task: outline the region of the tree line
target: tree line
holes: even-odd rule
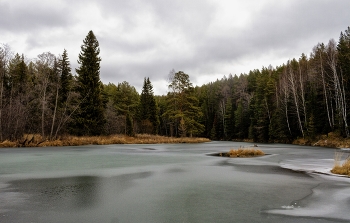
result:
[[[251,139],[262,142],[290,142],[298,137],[313,139],[318,135],[336,131],[344,137],[349,137],[349,113],[348,108],[350,101],[350,27],[341,33],[337,44],[332,38],[327,44],[319,43],[313,48],[309,58],[304,53],[297,59],[288,60],[285,64],[275,67],[264,67],[260,70],[253,70],[246,74],[232,76],[207,84],[196,89],[202,110],[205,115],[204,123],[206,127],[204,135],[214,139]]]
[[[200,136],[218,140],[247,139],[263,142],[290,142],[298,137],[314,139],[317,135],[337,132],[345,137],[349,137],[350,78],[350,27],[340,34],[339,41],[331,40],[326,44],[318,42],[308,57],[303,52],[299,58],[288,60],[285,64],[275,67],[270,66],[250,71],[246,74],[232,75],[201,86],[194,87],[190,80],[190,76],[182,71],[170,70],[167,95],[158,96],[154,95],[152,83],[148,77],[144,77],[141,95],[127,82],[103,84],[100,80],[100,52],[99,43],[91,30],[83,41],[78,60],[79,66],[76,70],[76,75],[72,75],[67,51],[64,50],[62,55],[56,56],[48,52],[40,54],[35,60],[27,61],[23,55],[13,54],[7,45],[0,46],[0,141],[21,139],[28,134],[39,134],[44,138],[50,140],[59,138],[66,135],[101,135],[124,134],[132,136],[138,133],[155,134],[178,137],[191,136]]]

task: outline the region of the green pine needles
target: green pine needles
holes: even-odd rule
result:
[[[144,133],[153,134],[157,134],[160,121],[159,121],[157,105],[153,94],[153,87],[149,79],[150,78],[145,78],[144,81],[142,92],[140,98],[140,108],[139,108],[141,124],[141,132]]]
[[[77,85],[76,89],[79,94],[79,104],[80,102],[79,110],[75,114],[72,130],[75,135],[99,135],[103,133],[103,127],[105,122],[104,111],[105,107],[102,95],[103,86],[100,80],[100,63],[101,59],[99,56],[100,51],[99,44],[93,32],[90,31],[83,42],[79,56],[78,62],[81,66],[76,71],[78,75],[77,78]]]

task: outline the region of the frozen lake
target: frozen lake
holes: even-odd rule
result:
[[[228,151],[239,146],[250,147],[251,143],[225,142],[212,142],[201,144],[119,145],[40,148],[22,148],[0,149],[0,222],[6,223],[51,222],[105,222],[109,223],[144,222],[277,222],[350,222],[350,178],[326,175],[332,167],[335,149],[277,144],[258,144],[259,148],[269,155],[255,158],[227,158],[208,156],[208,154]]]

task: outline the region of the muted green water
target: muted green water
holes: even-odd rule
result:
[[[202,144],[118,145],[50,148],[0,149],[0,222],[180,222],[347,222],[350,218],[346,210],[350,208],[349,183],[345,178],[306,173],[299,170],[316,169],[330,165],[335,149],[303,147],[288,145],[262,144],[258,147],[270,155],[256,158],[234,159],[208,156],[209,153],[224,152],[240,146],[250,147],[250,143],[218,142],[211,142]],[[306,160],[314,166],[305,166]]]

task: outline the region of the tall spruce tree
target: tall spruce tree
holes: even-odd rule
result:
[[[149,79],[150,78],[145,78],[144,81],[143,87],[140,99],[140,107],[139,112],[140,110],[141,129],[142,133],[146,133],[157,134],[157,132],[159,124],[159,118],[157,112],[157,106],[153,93],[153,87]]]
[[[73,77],[72,77],[70,64],[67,52],[64,48],[64,51],[62,55],[62,57],[59,61],[60,71],[60,82],[59,97],[59,101],[61,105],[65,103],[66,103],[71,87]]]
[[[98,135],[102,134],[103,126],[105,122],[104,111],[104,102],[102,92],[103,85],[100,80],[100,63],[101,59],[99,56],[100,51],[99,44],[93,32],[90,30],[83,42],[79,56],[78,62],[81,66],[76,71],[78,75],[77,78],[77,91],[79,95],[80,110],[74,115],[74,125],[72,129],[74,134],[79,135]]]

